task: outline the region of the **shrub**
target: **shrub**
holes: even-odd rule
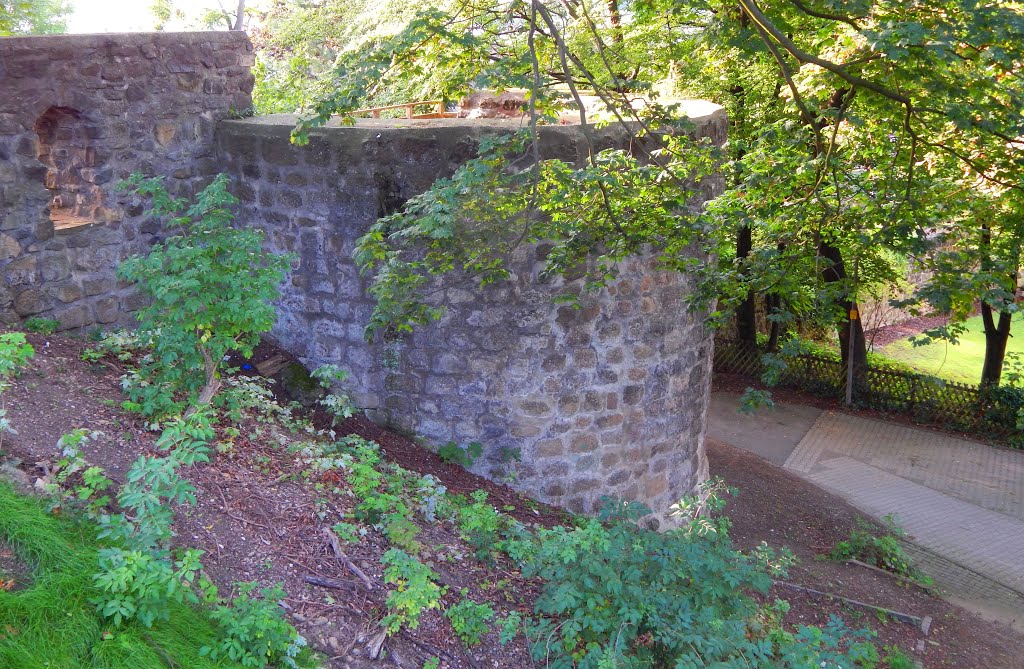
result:
[[[479,604],[465,597],[468,591],[462,590],[463,599],[448,609],[445,614],[449,619],[456,635],[468,648],[480,644],[483,636],[490,631],[489,623],[495,616],[494,610],[487,604]]]
[[[504,525],[502,515],[491,505],[487,503],[487,492],[482,490],[478,490],[471,493],[472,503],[460,506],[457,511],[458,525],[461,537],[473,548],[475,557],[482,562],[490,561],[492,554],[500,539],[500,532]]]
[[[27,331],[47,335],[53,334],[59,329],[61,325],[60,321],[52,319],[48,319],[37,317],[31,317],[24,322],[24,327]]]
[[[780,573],[788,561],[778,558],[764,544],[751,555],[733,550],[728,534],[729,520],[709,515],[722,506],[711,490],[706,498],[689,500],[679,508],[683,514],[702,508],[708,516],[686,520],[680,529],[659,533],[639,527],[635,521],[649,513],[642,505],[608,502],[600,519],[588,519],[576,528],[540,529],[523,569],[524,576],[544,579],[535,608],[538,618],[525,624],[533,656],[550,667],[590,669],[607,666],[668,668],[710,666],[853,667],[859,635],[849,635],[839,620],[824,629],[803,628],[795,634],[755,625],[761,610],[747,592],[767,593],[773,575]]]
[[[262,251],[263,234],[255,229],[234,227],[230,206],[238,202],[227,190],[228,176],[221,174],[197,196],[193,204],[170,196],[159,178],[145,179],[138,173],[119,185],[153,201],[149,216],[168,219],[168,225],[179,233],[153,246],[147,257],[135,256],[124,261],[118,269],[119,276],[135,283],[151,302],[137,314],[142,329],[154,332],[152,353],[143,361],[138,382],[129,387],[129,407],[148,416],[170,414],[183,407],[174,394],[183,392],[189,402],[203,404],[210,401],[220,387],[219,372],[224,355],[235,350],[248,358],[263,332],[271,330],[277,316],[272,301],[279,296],[278,289],[291,258]]]
[[[834,560],[842,560],[855,559],[900,575],[917,579],[918,575],[911,565],[910,560],[898,541],[904,534],[895,524],[891,516],[886,516],[885,520],[890,530],[890,534],[876,534],[869,525],[860,518],[856,519],[856,526],[851,532],[848,538],[837,543],[828,556]]]
[[[99,551],[99,570],[93,579],[101,594],[93,600],[99,611],[117,625],[126,620],[137,619],[146,627],[167,618],[167,602],[196,602],[192,587],[201,566],[199,562],[202,551],[184,550],[172,563],[169,543],[172,536],[171,526],[174,517],[173,504],[195,504],[195,488],[176,473],[179,467],[208,461],[209,442],[214,436],[207,407],[203,407],[184,418],[177,418],[167,426],[157,441],[158,448],[169,452],[166,457],[140,456],[127,472],[126,482],[116,498],[124,512],[100,517],[101,530],[99,537],[113,544]]]
[[[271,666],[298,668],[297,659],[307,642],[285,618],[277,602],[286,595],[279,584],[259,590],[260,597],[252,596],[259,586],[257,583],[238,583],[239,593],[228,605],[219,605],[211,615],[219,624],[223,633],[223,639],[215,645],[203,647],[200,651],[200,655],[208,655],[215,660],[225,658],[238,662],[243,666],[261,668]]]
[[[99,438],[102,433],[79,428],[62,436],[58,443],[61,449],[61,458],[57,463],[55,476],[46,491],[57,498],[56,506],[82,507],[88,516],[95,517],[110,501],[110,497],[104,493],[113,483],[105,474],[102,468],[90,465],[81,454],[81,448],[87,441]]]
[[[449,442],[438,449],[438,454],[442,461],[448,464],[456,464],[465,468],[469,468],[482,453],[483,448],[481,443],[477,442],[471,442],[465,447],[460,446],[454,442]]]
[[[914,661],[913,657],[898,647],[889,645],[884,647],[885,654],[884,661],[884,666],[888,669],[916,669],[919,665]]]
[[[0,449],[3,445],[3,437],[6,432],[16,433],[6,416],[6,408],[3,396],[10,386],[10,378],[34,356],[34,349],[26,341],[24,334],[15,332],[13,333],[0,334]]]
[[[437,583],[438,575],[431,569],[415,558],[398,549],[392,548],[382,556],[381,561],[386,567],[383,574],[385,582],[397,586],[388,595],[386,600],[388,613],[381,622],[389,634],[394,634],[404,627],[415,630],[418,626],[421,614],[426,610],[439,608],[443,590]]]

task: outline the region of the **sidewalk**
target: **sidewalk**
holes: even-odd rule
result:
[[[747,417],[736,413],[738,394],[714,393],[708,431],[709,437],[759,454],[817,484],[877,519],[892,515],[908,535],[907,549],[917,563],[952,599],[984,615],[1024,628],[1024,452],[1007,450],[945,435],[938,432],[793,405],[781,405]]]

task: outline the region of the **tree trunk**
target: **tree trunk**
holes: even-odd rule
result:
[[[244,20],[245,0],[238,0],[236,16],[233,24],[230,29],[236,31],[242,30],[244,26]]]
[[[782,323],[777,320],[770,320],[770,327],[769,336],[766,348],[767,353],[777,353],[782,329]],[[781,308],[781,300],[778,294],[774,293],[770,293],[766,295],[766,310],[769,316],[773,314]]]
[[[843,308],[845,313],[838,326],[838,337],[841,349],[842,361],[848,365],[852,342],[854,376],[861,377],[867,369],[866,342],[862,323],[856,301],[847,293],[845,298],[837,298],[837,305]],[[840,249],[826,242],[822,241],[819,246],[819,254],[831,263],[823,272],[824,281],[831,283],[845,281],[847,277],[844,263]]]
[[[980,383],[982,387],[999,385],[1010,333],[1011,313],[1000,309],[997,323],[994,317],[994,307],[982,300],[981,307],[986,346]],[[992,239],[991,227],[984,222],[981,227],[981,270],[991,272],[992,262],[990,254]],[[1016,273],[1009,277],[1006,287],[1015,297],[1018,286]]]
[[[994,387],[999,385],[1008,342],[1010,336],[1011,316],[1009,312],[999,311],[997,323],[994,318],[994,311],[990,304],[981,302],[981,312],[984,325],[985,343],[985,353],[980,385]]]
[[[742,303],[738,306],[736,314],[736,323],[738,342],[744,352],[757,353],[756,296],[752,290],[748,290]],[[748,226],[743,226],[737,231],[736,246],[736,258],[742,261],[746,260],[752,249],[752,229]]]

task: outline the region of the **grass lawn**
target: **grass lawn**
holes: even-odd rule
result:
[[[6,582],[10,590],[0,587],[0,666],[4,669],[163,669],[170,667],[197,669],[241,668],[237,663],[213,661],[199,654],[201,645],[216,643],[219,633],[215,624],[197,608],[175,604],[170,605],[171,619],[147,629],[136,623],[115,627],[99,615],[91,599],[98,594],[92,583],[92,574],[96,571],[97,547],[94,538],[95,528],[48,514],[41,499],[18,496],[6,482],[0,481],[0,536],[29,567],[32,575],[28,583]]]
[[[980,315],[966,321],[967,331],[960,336],[956,345],[943,341],[936,341],[923,346],[913,346],[909,338],[894,342],[882,348],[879,352],[885,357],[902,362],[918,371],[952,381],[977,384],[980,380],[985,348],[982,320]],[[1013,322],[1007,353],[1024,353],[1024,321],[1020,319]]]

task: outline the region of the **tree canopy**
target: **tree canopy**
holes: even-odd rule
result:
[[[532,128],[547,121],[555,107],[575,107],[586,121],[581,97],[594,94],[604,104],[605,118],[630,122],[652,155],[592,158],[588,169],[613,179],[649,164],[644,183],[630,182],[630,194],[660,192],[678,175],[697,166],[671,129],[675,122],[669,100],[680,95],[705,97],[726,106],[732,124],[722,160],[729,188],[695,222],[675,203],[657,210],[663,221],[647,231],[662,250],[698,235],[709,256],[701,266],[684,268],[703,277],[698,305],[717,303],[720,316],[737,314],[742,338],[757,347],[753,304],[763,299],[773,325],[769,349],[793,319],[836,328],[844,353],[863,366],[865,343],[859,319],[849,320],[865,291],[897,281],[909,263],[929,271],[932,277],[908,302],[964,318],[978,301],[990,316],[993,352],[1016,309],[1021,211],[1022,64],[1024,57],[1024,16],[1020,4],[949,0],[895,1],[619,0],[457,0],[426,6],[409,3],[374,4],[336,0],[276,14],[280,26],[265,52],[267,80],[297,84],[284,104],[309,111],[296,135],[350,109],[403,99],[454,98],[475,89],[527,88]],[[403,212],[375,229],[375,277],[396,277],[389,271],[410,260],[401,248],[432,227],[420,197]],[[638,213],[631,207],[604,206],[578,212],[571,226],[547,232],[565,240],[585,234],[601,238],[588,252],[609,241]],[[482,247],[502,240],[451,234],[435,250],[451,258],[475,258]],[[467,217],[478,209],[479,191],[464,188],[457,207]],[[596,177],[580,185],[600,202],[610,201]],[[982,380],[998,383],[1002,360],[995,354]],[[415,303],[417,293],[408,284],[389,297]],[[520,187],[534,191],[546,173],[538,168]],[[685,219],[675,243],[660,233]],[[522,196],[517,207],[540,209],[539,201]],[[955,338],[955,326],[932,334]],[[640,96],[654,103],[638,107]],[[453,189],[445,181],[434,190]]]
[[[0,0],[0,36],[24,34],[53,34],[65,32],[67,15],[72,11],[68,0]]]

